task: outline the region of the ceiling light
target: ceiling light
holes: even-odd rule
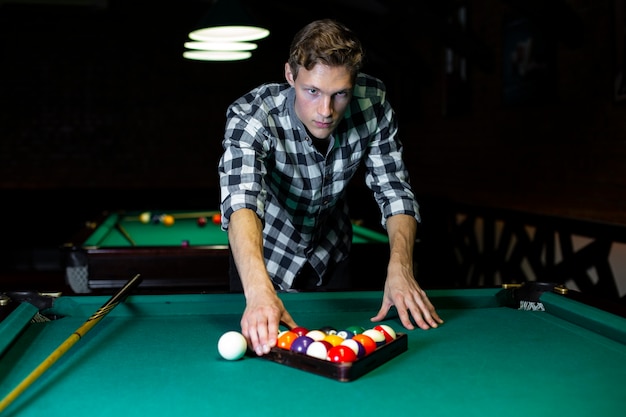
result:
[[[183,52],[183,57],[189,59],[193,60],[210,61],[231,61],[242,60],[250,58],[252,54],[247,51],[218,51],[196,50],[192,50]]]
[[[199,42],[191,41],[184,44],[185,48],[196,50],[221,51],[248,51],[255,50],[258,46],[254,43],[246,42],[220,42],[216,41],[204,42]]]
[[[231,41],[235,42],[244,41],[250,41],[262,39],[269,35],[269,30],[253,26],[236,26],[223,26],[207,28],[196,30],[189,33],[189,38],[198,41]]]
[[[196,42],[185,42],[185,47],[193,50],[183,53],[184,58],[202,60],[235,60],[248,59],[251,55],[250,51],[256,49],[256,44],[249,42],[265,38],[270,34],[270,30],[257,26],[239,0],[215,0],[212,5],[207,15],[194,30],[189,33],[189,39]],[[219,51],[224,53],[215,53]]]

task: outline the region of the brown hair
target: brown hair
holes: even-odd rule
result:
[[[310,23],[304,27],[297,33],[292,41],[288,61],[295,80],[300,66],[308,70],[312,69],[318,63],[330,66],[344,66],[351,72],[353,79],[361,68],[365,52],[360,41],[354,33],[344,25],[332,19],[322,19]]]

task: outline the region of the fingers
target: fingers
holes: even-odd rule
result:
[[[272,313],[267,313],[260,310],[245,311],[241,321],[242,333],[249,343],[249,347],[259,356],[269,353],[271,349],[276,345],[279,326],[282,325],[290,329],[296,327],[297,324],[286,310],[282,310],[282,314],[279,320],[278,315],[281,313],[275,313],[271,309]]]
[[[398,312],[398,316],[402,324],[405,328],[412,331],[415,327],[412,322],[409,313],[410,307],[408,307],[404,300],[405,299],[400,298],[398,302],[395,304]],[[421,327],[420,324],[420,320],[423,322],[420,315],[415,321],[417,325]]]
[[[379,322],[387,318],[391,307],[395,304],[384,301],[380,309],[376,315],[369,320],[372,322]],[[397,309],[400,320],[404,327],[410,330],[412,330],[414,327],[411,321],[405,308]]]
[[[432,328],[437,328],[443,321],[426,295],[423,291],[417,291],[405,297],[403,293],[396,294],[391,301],[385,296],[382,306],[377,315],[371,318],[371,322],[381,321],[386,317],[391,306],[395,306],[401,323],[407,330],[413,330],[416,326],[424,330]]]
[[[259,356],[269,353],[270,349],[276,344],[276,339],[278,332],[278,321],[266,316],[262,316],[257,320],[244,316],[241,323],[242,333],[249,342],[249,347]]]

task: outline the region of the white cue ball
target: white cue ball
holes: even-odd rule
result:
[[[247,342],[244,336],[240,333],[236,331],[228,331],[221,336],[218,342],[218,351],[222,358],[232,361],[242,358],[246,352],[247,348]]]

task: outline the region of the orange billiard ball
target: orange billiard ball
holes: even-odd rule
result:
[[[166,214],[161,217],[161,222],[166,226],[172,226],[175,222],[175,218],[171,215]]]
[[[277,346],[281,348],[286,350],[290,350],[291,346],[291,345],[295,339],[299,337],[297,333],[296,333],[292,331],[288,330],[283,332],[278,336],[277,341]]]
[[[212,220],[214,224],[219,225],[221,224],[221,214],[217,213],[212,216]]]
[[[366,353],[366,355],[368,355],[375,351],[377,348],[376,342],[370,337],[364,334],[357,334],[350,340],[354,340],[362,344],[365,349]]]

